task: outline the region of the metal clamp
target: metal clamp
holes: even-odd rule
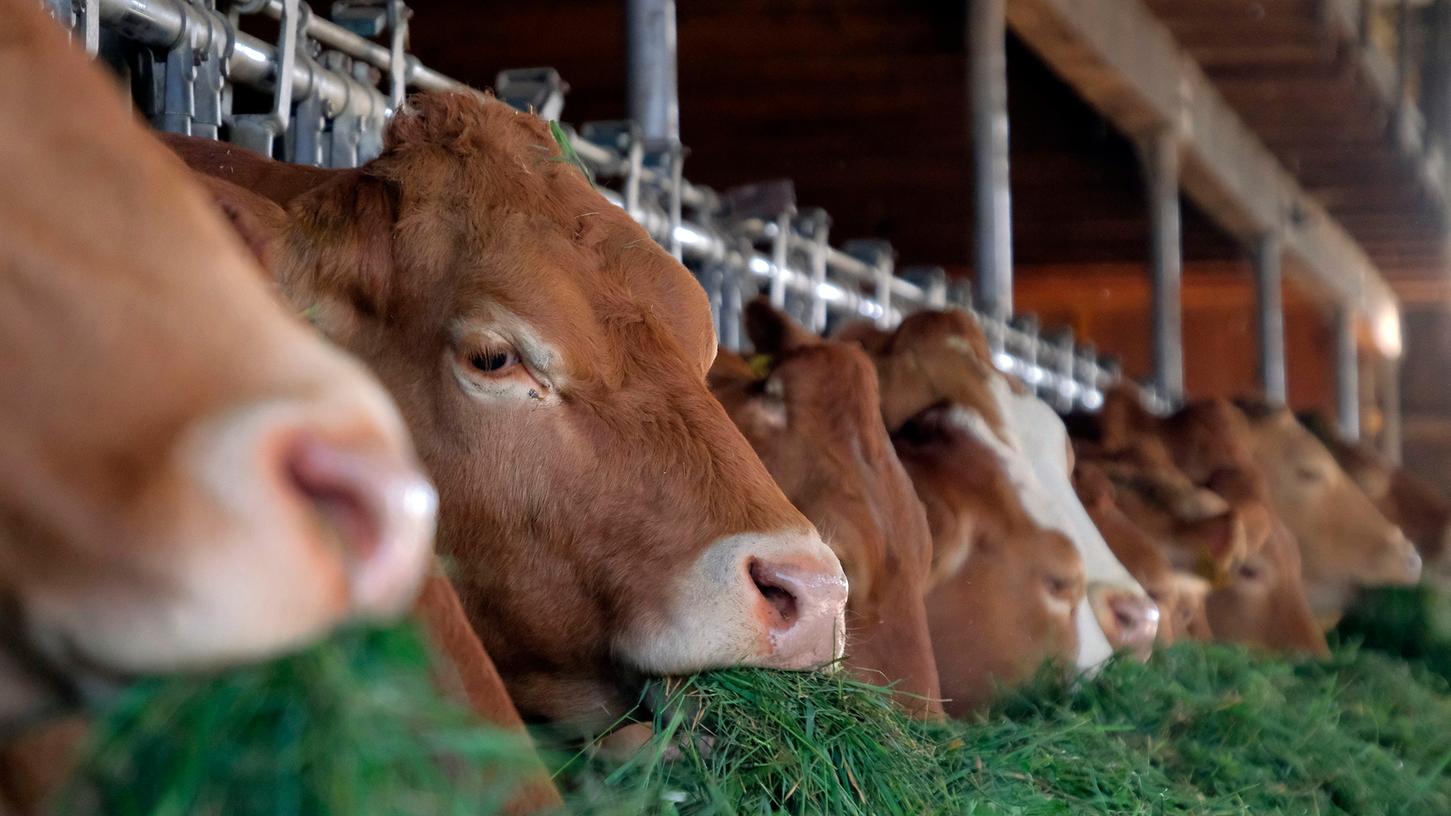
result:
[[[548,121],[558,120],[561,116],[569,87],[553,67],[539,67],[502,70],[495,76],[494,89],[499,99],[520,110],[532,111],[541,118]]]
[[[855,239],[847,242],[842,248],[845,252],[872,267],[875,298],[881,310],[874,321],[879,328],[889,329],[894,327],[891,283],[894,275],[895,253],[890,243],[881,239]]]
[[[389,29],[390,41],[388,72],[390,109],[396,112],[402,105],[406,96],[408,65],[405,50],[408,34],[408,21],[412,13],[402,0],[389,0],[387,8],[387,21]]]
[[[277,59],[273,83],[273,103],[271,112],[260,114],[239,114],[232,117],[231,142],[272,157],[275,138],[286,133],[290,123],[293,72],[296,64],[297,45],[302,19],[299,0],[282,0],[283,8],[278,25]],[[246,14],[248,6],[240,10]]]
[[[623,207],[632,218],[638,218],[640,211],[640,189],[643,161],[643,138],[638,124],[628,119],[584,123],[580,132],[585,141],[625,158],[622,197]]]

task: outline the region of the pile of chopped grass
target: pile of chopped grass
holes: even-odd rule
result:
[[[1032,814],[1451,813],[1451,701],[1445,681],[1415,666],[1378,654],[1348,648],[1324,663],[1290,663],[1227,646],[1188,644],[1160,651],[1148,664],[1114,660],[1092,681],[1070,684],[1050,672],[973,722],[925,724],[911,720],[890,704],[887,690],[834,676],[742,670],[705,674],[668,686],[654,715],[655,739],[618,768],[577,760],[562,772],[578,813],[623,812],[674,814],[965,814]]]
[[[1384,588],[1362,591],[1331,637],[1335,642],[1396,656],[1419,665],[1451,681],[1451,594],[1421,585],[1407,588]]]
[[[843,672],[813,673],[734,669],[663,682],[646,692],[655,701],[652,723],[656,737],[628,761],[616,767],[578,755],[561,770],[561,778],[572,788],[571,809],[577,813],[702,814],[829,814],[875,816],[935,813],[955,796],[938,756],[938,738],[907,718],[891,699],[889,690],[855,681]]]
[[[411,626],[349,631],[308,650],[255,667],[206,676],[177,676],[144,680],[126,691],[102,717],[70,788],[62,795],[59,813],[134,816],[346,814],[356,816],[407,814],[467,814],[477,816],[498,812],[534,759],[532,749],[521,738],[478,725],[469,713],[440,698],[429,678],[427,647]]]

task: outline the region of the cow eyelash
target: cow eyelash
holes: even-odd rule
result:
[[[497,374],[511,369],[521,363],[517,352],[509,348],[485,349],[474,353],[470,358],[471,365],[478,371],[485,374]]]

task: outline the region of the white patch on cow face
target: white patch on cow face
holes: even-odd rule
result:
[[[1033,396],[1015,394],[1005,377],[993,377],[991,388],[1004,423],[1003,436],[999,436],[980,413],[954,405],[948,418],[996,453],[1030,516],[1041,526],[1062,533],[1072,541],[1082,557],[1088,582],[1111,584],[1142,595],[1143,590],[1113,554],[1087,514],[1072,487],[1067,456],[1067,432],[1061,420],[1047,404]],[[1077,622],[1080,645],[1077,663],[1081,669],[1098,665],[1113,652],[1086,599],[1080,603]]]
[[[452,327],[445,358],[461,390],[475,400],[492,403],[517,403],[535,405],[559,405],[563,378],[560,354],[550,345],[541,340],[528,324],[510,315],[498,318],[461,320]]]

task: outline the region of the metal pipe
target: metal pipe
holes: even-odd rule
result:
[[[1182,258],[1179,189],[1179,144],[1172,131],[1166,127],[1149,135],[1140,146],[1145,179],[1150,223],[1149,260],[1151,279],[1152,339],[1153,380],[1160,394],[1171,403],[1178,404],[1184,396],[1181,299]]]
[[[628,0],[626,6],[626,32],[629,117],[640,124],[648,149],[665,149],[680,143],[680,127],[676,59],[676,16],[674,0]]]
[[[1354,311],[1344,306],[1337,308],[1334,317],[1335,353],[1335,385],[1338,422],[1341,432],[1346,438],[1354,440],[1360,438],[1360,412],[1358,342],[1356,334]]]
[[[1287,399],[1287,388],[1282,291],[1281,246],[1277,235],[1268,233],[1257,237],[1251,248],[1251,260],[1255,284],[1256,301],[1258,354],[1260,383],[1265,397],[1271,404],[1284,405]]]
[[[983,313],[1002,318],[1012,314],[1013,285],[1011,213],[1008,138],[1005,0],[969,0],[967,18],[968,79],[975,227],[974,299]]]
[[[100,0],[101,22],[129,39],[158,48],[170,48],[188,34],[188,25],[225,25],[209,15],[186,14],[180,0]],[[292,65],[292,95],[299,98],[315,92],[336,113],[351,113],[369,118],[386,116],[387,100],[380,92],[351,77],[325,69],[310,60],[299,60]],[[234,36],[234,47],[228,65],[230,79],[270,91],[275,85],[278,71],[276,47],[245,33],[223,30],[212,33],[224,40],[228,36]]]

